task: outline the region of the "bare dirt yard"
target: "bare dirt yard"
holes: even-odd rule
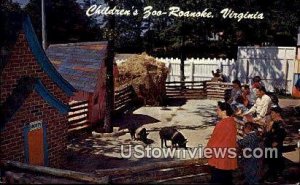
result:
[[[145,151],[147,147],[156,148],[161,148],[161,142],[159,136],[159,130],[163,127],[175,126],[188,140],[187,145],[188,149],[196,148],[200,145],[206,146],[209,138],[214,128],[216,121],[216,111],[217,100],[188,100],[165,108],[161,107],[142,107],[127,115],[121,118],[115,119],[113,124],[117,126],[119,134],[105,135],[89,133],[81,137],[75,137],[70,140],[68,145],[67,154],[68,158],[64,167],[66,169],[90,173],[94,173],[98,169],[107,169],[125,167],[132,167],[155,162],[179,160],[190,159],[190,154],[185,156],[181,153],[175,157],[162,158],[154,155],[159,153],[152,151],[152,156],[148,157],[147,155],[141,158],[136,158],[133,154],[141,154],[141,151]],[[295,145],[300,138],[298,132],[300,125],[300,117],[287,115],[286,118],[288,134],[286,144]],[[132,141],[127,126],[131,124],[135,124],[146,128],[149,133],[148,138],[151,144],[147,145],[140,141]],[[280,99],[280,106],[286,108],[300,105],[300,100],[284,99]],[[123,154],[129,154],[129,145],[131,145],[132,156],[128,158],[122,155],[121,146],[124,146]],[[286,168],[295,165],[290,160],[286,160]],[[133,151],[133,146],[141,145],[140,151]],[[172,145],[169,140],[168,145]],[[200,155],[195,155],[196,159]]]
[[[160,107],[142,107],[136,110],[131,114],[125,116],[119,119],[116,119],[114,124],[119,126],[120,131],[124,130],[124,133],[117,136],[97,136],[90,134],[85,137],[71,139],[68,148],[68,162],[65,168],[73,170],[77,170],[85,172],[91,172],[97,169],[113,168],[140,165],[151,162],[174,160],[189,159],[191,155],[186,155],[183,153],[178,153],[175,158],[167,158],[159,157],[157,151],[151,151],[155,154],[150,157],[146,156],[139,159],[134,156],[127,158],[122,157],[121,152],[121,146],[124,146],[123,154],[129,155],[129,145],[131,145],[132,151],[134,153],[133,147],[137,145],[141,145],[144,147],[159,148],[161,147],[161,143],[159,135],[159,130],[163,127],[175,126],[188,140],[187,144],[187,148],[198,147],[199,149],[199,145],[206,146],[209,137],[213,130],[216,118],[216,114],[215,112],[217,101],[213,100],[189,100],[182,105],[168,106],[166,108]],[[136,124],[145,127],[149,133],[148,138],[151,144],[147,145],[140,141],[132,141],[129,132],[128,134],[126,127],[130,124]],[[167,143],[169,147],[172,143],[168,141]]]

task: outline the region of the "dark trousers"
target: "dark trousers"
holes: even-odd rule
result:
[[[266,160],[266,165],[268,166],[268,170],[266,174],[266,178],[272,178],[270,179],[274,178],[273,179],[277,177],[279,173],[280,174],[283,171],[284,167],[284,160],[281,153],[280,152],[278,158],[270,158],[272,159],[268,158]]]
[[[233,181],[232,175],[232,171],[230,170],[223,170],[212,167],[211,172],[211,179],[210,183],[213,184],[218,184],[222,185],[220,184],[229,185],[233,185],[232,179]]]

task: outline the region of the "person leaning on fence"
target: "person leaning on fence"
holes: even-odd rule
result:
[[[224,157],[216,156],[218,154],[212,153],[212,157],[208,159],[208,164],[212,167],[211,178],[211,183],[220,184],[225,184],[227,185],[232,184],[232,170],[237,169],[237,160],[236,156],[232,156],[228,149],[235,150],[237,146],[236,139],[237,132],[236,125],[235,121],[233,117],[233,111],[231,107],[228,103],[224,102],[218,102],[217,111],[217,115],[221,119],[216,125],[211,136],[210,140],[208,141],[207,148],[210,148],[212,151],[217,150],[226,150]]]
[[[265,123],[266,121],[266,116],[270,114],[270,110],[272,102],[270,97],[267,95],[266,94],[266,90],[264,86],[262,86],[258,88],[257,89],[256,93],[257,97],[255,104],[251,107],[252,108],[244,113],[243,112],[243,116],[252,115],[250,114],[255,115],[251,118],[253,118],[253,120],[249,120],[247,121],[252,121],[260,123]]]
[[[287,134],[285,129],[284,126],[285,125],[280,114],[282,112],[281,108],[277,107],[273,107],[275,108],[271,108],[271,120],[270,124],[265,128],[264,136],[263,134],[265,148],[270,148],[277,149],[278,154],[277,157],[271,156],[266,156],[265,162],[268,169],[267,174],[266,172],[265,179],[268,181],[272,181],[270,182],[276,181],[276,177],[283,171],[284,167],[284,162],[282,154],[283,150],[283,142]]]
[[[253,155],[251,155],[251,152],[246,152],[244,153],[248,156],[241,156],[244,158],[241,158],[240,163],[242,169],[245,176],[246,183],[250,185],[259,183],[262,176],[262,158],[257,158]],[[258,148],[262,148],[260,146],[260,140],[261,140],[258,135],[256,125],[250,122],[246,122],[243,128],[244,137],[237,142],[240,149],[245,151],[251,149],[251,151],[253,151]]]
[[[213,82],[223,82],[224,80],[223,81],[223,76],[219,68],[218,70],[217,68],[216,73],[213,71],[212,72],[213,78],[210,80]]]

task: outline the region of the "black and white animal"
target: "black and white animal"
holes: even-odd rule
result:
[[[147,137],[149,133],[147,133],[146,129],[143,127],[136,128],[132,127],[130,128],[128,128],[131,136],[132,141],[133,140],[140,140],[144,142],[145,143],[147,143]]]
[[[161,141],[161,146],[163,149],[163,143],[165,143],[166,148],[167,146],[166,141],[169,140],[171,140],[172,144],[172,147],[175,147],[186,148],[187,139],[178,131],[177,130],[176,128],[172,127],[163,127],[159,132],[160,137]]]

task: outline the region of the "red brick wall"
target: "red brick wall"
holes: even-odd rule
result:
[[[67,115],[62,115],[54,108],[49,105],[34,91],[26,100],[22,107],[18,110],[10,121],[6,125],[4,130],[0,132],[0,158],[24,162],[25,158],[24,153],[24,137],[23,135],[24,125],[33,121],[42,120],[47,124],[47,140],[48,144],[49,166],[54,167],[59,167],[64,160],[63,152],[66,150],[67,122]],[[0,79],[0,102],[3,103],[12,92],[12,91],[16,86],[17,80],[24,76],[35,77],[39,77],[48,90],[58,99],[66,104],[68,103],[69,99],[66,95],[41,69],[30,50],[24,34],[21,33],[18,38],[16,43],[12,51],[8,62],[4,69]]]

